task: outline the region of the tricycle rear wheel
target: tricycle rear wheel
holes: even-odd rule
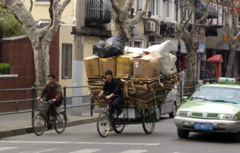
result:
[[[153,131],[155,127],[155,115],[154,111],[148,109],[144,112],[146,113],[143,115],[142,123],[143,129],[146,134],[151,134]]]
[[[115,125],[113,129],[117,134],[118,134],[122,133],[123,129],[124,131],[125,125],[126,124],[118,124],[120,125]]]

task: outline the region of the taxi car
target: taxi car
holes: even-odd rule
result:
[[[175,116],[174,121],[177,127],[178,138],[187,138],[190,132],[199,132],[226,133],[233,134],[234,140],[240,141],[240,85],[234,84],[232,83],[237,82],[232,78],[219,78],[220,83],[216,84],[205,84],[201,86],[193,93],[191,97],[182,97],[182,100],[186,102],[180,106]],[[222,82],[226,82],[223,85]]]

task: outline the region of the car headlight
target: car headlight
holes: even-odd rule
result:
[[[237,115],[227,114],[220,114],[220,119],[227,120],[238,120],[238,116]]]
[[[186,111],[177,111],[177,116],[182,116],[189,117],[190,116],[190,112]]]

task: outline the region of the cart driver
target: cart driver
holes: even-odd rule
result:
[[[117,79],[113,78],[112,72],[111,70],[107,70],[105,73],[106,80],[104,86],[102,90],[98,96],[99,97],[101,97],[103,94],[104,93],[107,95],[106,98],[109,102],[110,110],[109,108],[109,112],[110,120],[114,111],[116,110],[118,116],[120,116],[121,115],[123,111],[120,105],[120,103],[124,100],[122,90],[121,92],[120,87]]]

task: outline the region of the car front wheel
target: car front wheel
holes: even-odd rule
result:
[[[240,142],[240,133],[236,133],[236,135],[235,133],[233,137],[234,141],[239,142]]]
[[[188,138],[189,134],[189,131],[181,129],[178,129],[177,131],[179,139],[180,138]]]

